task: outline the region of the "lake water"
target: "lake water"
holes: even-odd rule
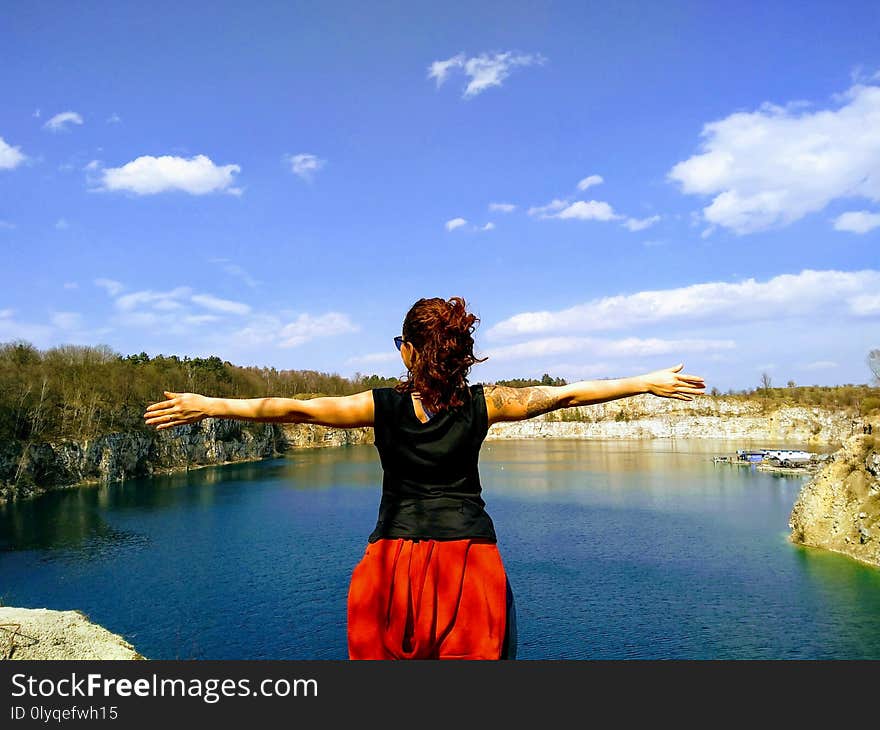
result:
[[[880,572],[842,556],[789,544],[787,519],[804,477],[772,475],[751,468],[712,463],[711,456],[762,444],[714,441],[545,440],[485,441],[480,464],[484,493],[516,599],[520,659],[880,658]],[[0,604],[82,610],[94,621],[127,638],[145,656],[156,659],[346,659],[345,611],[348,582],[376,520],[382,472],[373,445],[296,451],[274,460],[201,469],[187,473],[51,493],[35,500],[0,506]],[[799,449],[803,444],[774,444]]]

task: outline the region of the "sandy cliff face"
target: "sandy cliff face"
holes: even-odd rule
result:
[[[859,434],[846,440],[842,448],[834,454],[833,460],[820,470],[802,489],[791,513],[789,525],[793,542],[843,553],[863,562],[880,567],[880,437]]]

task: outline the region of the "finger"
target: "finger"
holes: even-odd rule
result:
[[[700,383],[704,382],[704,379],[698,376],[684,374],[680,374],[676,376],[679,380],[696,383]]]
[[[675,372],[680,371],[683,367],[683,363],[679,363],[679,364],[670,369],[674,371]]]

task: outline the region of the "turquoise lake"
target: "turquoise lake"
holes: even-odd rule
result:
[[[880,571],[839,555],[793,545],[788,540],[788,517],[804,478],[712,462],[711,456],[754,446],[804,448],[804,444],[680,440],[620,441],[534,439],[485,441],[479,466],[486,500],[516,600],[520,659],[880,659]],[[129,640],[142,654],[153,659],[346,659],[345,610],[348,581],[374,526],[380,496],[381,468],[373,445],[295,450],[278,459],[200,469],[185,473],[54,492],[33,500],[0,506],[0,600],[4,605],[82,610],[94,621]]]

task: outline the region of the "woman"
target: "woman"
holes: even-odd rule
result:
[[[394,338],[408,376],[392,388],[376,388],[346,397],[227,399],[164,391],[168,399],[147,407],[145,422],[159,430],[215,417],[267,422],[311,423],[343,428],[373,426],[375,443],[383,468],[383,488],[378,519],[362,558],[353,571],[348,597],[348,646],[351,659],[499,659],[515,657],[515,614],[512,594],[498,549],[494,526],[482,501],[478,465],[479,450],[489,427],[495,422],[524,420],[557,409],[594,404],[644,393],[687,401],[704,392],[703,378],[680,373],[682,365],[630,378],[578,382],[563,386],[512,387],[466,383],[471,365],[487,360],[473,356],[475,322],[479,321],[461,297],[419,299],[407,313],[400,336]]]

